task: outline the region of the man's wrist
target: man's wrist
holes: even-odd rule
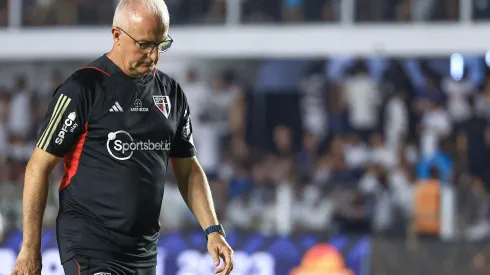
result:
[[[220,237],[224,237],[223,235],[218,232],[213,232],[207,235],[208,240],[209,238]]]
[[[211,235],[221,235],[222,237],[226,237],[226,234],[222,225],[220,224],[216,224],[218,225],[213,225],[208,227],[204,230],[206,234],[206,238]]]
[[[37,232],[33,233],[33,234],[30,232],[24,232],[23,236],[22,245],[23,248],[31,250],[40,250],[41,248],[41,234],[37,234]]]
[[[41,244],[39,243],[28,242],[24,242],[22,243],[22,247],[23,249],[32,250],[40,250],[41,248]]]

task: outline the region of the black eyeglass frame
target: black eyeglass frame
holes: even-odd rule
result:
[[[158,48],[159,53],[163,53],[169,50],[174,41],[170,35],[167,35],[167,37],[164,41],[156,43],[148,42],[142,42],[138,41],[135,39],[124,30],[122,28],[118,27],[119,31],[120,30],[133,40],[139,47],[139,50],[141,54],[151,54],[156,49],[154,48]],[[146,50],[145,52],[144,48],[150,49],[149,45],[150,47],[151,45],[151,49],[150,51]],[[168,43],[168,45],[163,45],[161,50],[160,48],[162,44],[167,43]]]

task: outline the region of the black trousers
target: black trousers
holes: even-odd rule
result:
[[[118,262],[89,258],[79,257],[75,257],[62,264],[66,275],[156,275],[156,267],[137,269],[130,268]]]

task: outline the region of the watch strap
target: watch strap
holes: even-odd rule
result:
[[[223,228],[221,224],[217,225],[214,225],[209,227],[205,229],[206,235],[206,239],[209,234],[217,232],[223,235],[224,237],[224,232]]]

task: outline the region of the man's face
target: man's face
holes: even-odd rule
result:
[[[163,25],[157,17],[152,15],[146,15],[144,16],[131,16],[129,22],[127,29],[116,28],[116,32],[118,33],[119,45],[119,50],[127,70],[132,76],[141,76],[155,69],[155,67],[159,59],[159,51],[157,47],[154,47],[152,53],[147,52],[152,49],[152,45],[156,45],[166,40],[168,33],[168,26]],[[142,47],[139,45],[146,45],[146,47]]]

